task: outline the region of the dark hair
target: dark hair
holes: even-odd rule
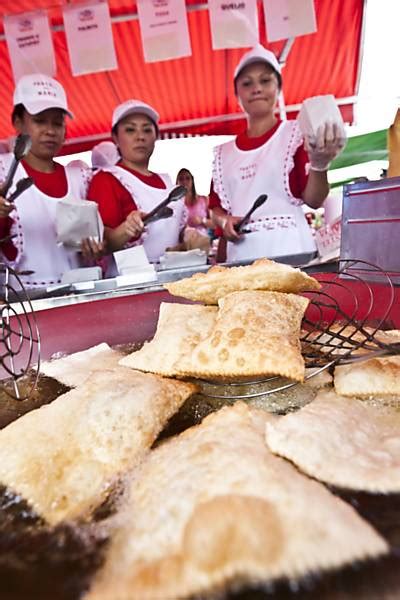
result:
[[[13,109],[11,116],[11,121],[14,126],[14,124],[16,119],[18,118],[22,120],[24,116],[24,115],[27,111],[22,103],[21,103],[14,106]]]
[[[13,109],[11,116],[11,121],[14,126],[14,124],[16,119],[18,118],[22,120],[23,119],[25,114],[30,114],[22,103],[21,103],[14,106]],[[67,112],[63,109],[57,107],[53,107],[56,108],[54,109],[61,110],[65,118],[66,113]]]
[[[261,59],[260,59],[259,63],[260,62],[262,62],[270,67],[273,74],[276,76],[278,83],[279,90],[283,89],[282,88],[282,77],[280,73],[274,69],[272,65],[268,62]],[[236,97],[237,95],[237,80],[241,74],[244,68],[250,65],[245,65],[237,75],[234,80],[234,90]],[[253,64],[259,61],[254,61],[254,62],[249,64]]]
[[[147,115],[144,116],[147,116],[153,125],[154,125],[156,133],[156,137],[159,138],[159,129],[157,123]],[[112,128],[111,130],[111,134],[117,136],[118,134],[118,129],[120,122],[119,120]],[[143,114],[145,113],[141,113],[137,112],[139,113],[131,113],[134,114]]]
[[[178,173],[176,177],[176,184],[181,174],[185,172],[188,173],[191,178],[192,185],[192,189],[190,193],[192,201],[196,200],[197,194],[195,184],[194,177],[190,170],[187,168],[181,168]]]

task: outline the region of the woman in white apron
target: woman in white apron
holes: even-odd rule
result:
[[[258,45],[243,56],[234,73],[235,92],[247,118],[247,129],[234,140],[215,148],[210,204],[215,224],[221,228],[227,244],[227,261],[236,261],[314,252],[316,247],[302,208],[303,202],[314,209],[321,207],[329,191],[327,172],[330,162],[344,147],[343,133],[330,123],[318,133],[318,138],[307,140],[305,144],[296,121],[279,121],[275,112],[282,81],[280,65],[273,53]],[[267,201],[255,211],[246,227],[247,234],[238,234],[233,227],[246,213],[261,194],[267,194]]]
[[[154,173],[149,170],[149,161],[154,149],[158,133],[158,125],[159,115],[152,107],[138,100],[131,99],[120,105],[114,110],[112,122],[112,136],[121,156],[119,162],[114,166],[104,167],[94,175],[89,188],[88,197],[98,202],[105,229],[105,235],[109,250],[116,251],[138,244],[142,244],[150,262],[157,262],[168,247],[176,245],[186,221],[186,211],[183,199],[171,203],[170,208],[174,211],[170,217],[148,224],[145,229],[142,218],[166,198],[174,186],[169,176]],[[107,270],[107,276],[116,275],[115,263],[111,261]]]
[[[22,77],[17,84],[14,94],[14,105],[12,119],[16,132],[30,135],[32,143],[30,150],[18,167],[9,194],[14,191],[16,183],[22,178],[31,177],[34,183],[10,205],[4,197],[0,196],[0,238],[4,241],[0,244],[1,260],[19,272],[31,272],[20,276],[25,288],[36,289],[60,283],[63,273],[97,258],[102,253],[103,245],[92,240],[83,240],[81,253],[57,244],[55,221],[57,203],[67,197],[81,199],[86,197],[86,191],[91,172],[82,164],[64,167],[53,159],[63,144],[65,137],[65,115],[72,117],[67,105],[65,91],[59,82],[45,75],[35,74]],[[0,156],[0,182],[4,181],[13,157],[12,153]]]

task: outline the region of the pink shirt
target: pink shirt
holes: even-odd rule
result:
[[[198,231],[204,235],[207,235],[207,228],[201,223],[196,222],[200,219],[202,221],[208,217],[208,198],[205,196],[201,196],[197,195],[195,204],[190,205],[185,202],[188,213],[188,226],[194,228]]]

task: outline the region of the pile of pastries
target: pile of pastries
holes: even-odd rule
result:
[[[298,411],[280,417],[240,401],[212,413],[199,424],[152,447],[169,419],[197,389],[196,378],[241,381],[260,376],[280,375],[302,383],[306,372],[300,344],[301,321],[309,300],[300,293],[319,289],[320,283],[299,270],[263,259],[247,267],[219,268],[167,286],[171,293],[203,304],[162,303],[155,337],[140,349],[126,356],[104,344],[79,353],[42,364],[42,372],[73,388],[48,405],[27,414],[0,431],[0,483],[23,498],[50,526],[86,517],[102,503],[118,480],[124,489],[117,512],[107,524],[110,541],[102,567],[94,575],[84,600],[163,600],[213,594],[233,586],[271,582],[284,578],[297,581],[306,575],[389,554],[389,543],[350,505],[331,492],[329,486],[382,494],[400,493],[400,361],[395,357],[365,359],[353,366],[337,365],[332,379]],[[400,339],[399,331],[388,334],[394,340]]]

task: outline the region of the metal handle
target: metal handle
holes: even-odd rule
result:
[[[182,186],[178,186],[172,190],[169,194],[167,198],[160,203],[145,216],[143,220],[144,225],[148,224],[156,214],[164,208],[171,202],[177,201],[186,195],[186,189]]]
[[[242,227],[247,223],[250,217],[256,209],[260,207],[267,199],[267,195],[265,194],[261,194],[255,201],[252,206],[242,219],[237,223],[234,226],[235,231],[238,233],[240,232]],[[243,230],[242,233],[246,233]]]

